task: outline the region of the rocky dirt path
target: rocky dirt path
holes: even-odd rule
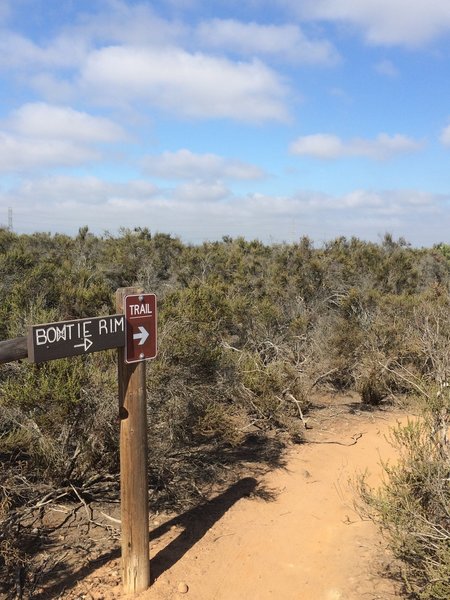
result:
[[[394,452],[386,439],[390,427],[405,417],[395,412],[363,412],[347,398],[339,404],[317,412],[310,422],[312,429],[307,431],[307,443],[296,446],[288,454],[286,468],[268,472],[262,478],[245,477],[202,509],[192,512],[189,519],[179,517],[168,521],[151,519],[152,586],[148,591],[138,596],[138,600],[383,600],[402,597],[397,584],[383,575],[392,562],[382,539],[371,522],[362,520],[354,510],[355,493],[351,480],[366,469],[371,473],[371,483],[376,483],[380,476],[380,460],[395,459]],[[122,597],[119,586],[109,589],[97,584],[108,579],[107,574],[114,571],[117,581],[118,563],[116,559],[92,574],[89,581],[80,582],[79,590],[90,590],[89,594],[80,597],[106,600]]]
[[[149,591],[141,595],[139,600],[163,600],[187,598],[195,600],[370,600],[402,597],[395,584],[380,574],[389,566],[390,559],[383,542],[372,523],[360,519],[353,507],[355,492],[350,481],[357,473],[369,469],[372,483],[380,477],[380,459],[393,458],[393,450],[385,438],[389,429],[401,416],[394,413],[358,413],[343,417],[323,419],[320,428],[315,426],[308,433],[309,444],[298,446],[290,452],[287,468],[268,473],[259,484],[268,499],[252,496],[253,479],[249,478],[241,483],[243,497],[237,498],[198,540],[194,525],[190,532],[175,525],[168,533],[154,540],[152,552],[155,557],[156,579]],[[175,563],[172,555],[178,551],[180,555]]]

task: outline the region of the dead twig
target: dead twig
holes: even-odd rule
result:
[[[287,392],[284,396],[296,404],[299,413],[299,417],[303,424],[305,429],[310,429],[303,415],[303,413],[301,407],[301,402],[294,397],[291,393]]]
[[[100,511],[100,514],[111,521],[117,524],[121,525],[121,520],[119,519],[117,519],[107,514],[102,511]]]
[[[350,443],[345,443],[337,441],[308,441],[309,444],[334,444],[349,447],[354,445],[357,444],[358,440],[363,436],[364,432],[351,436],[354,441]]]

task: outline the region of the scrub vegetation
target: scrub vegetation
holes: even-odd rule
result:
[[[29,325],[114,313],[114,290],[134,284],[157,294],[159,306],[159,355],[147,368],[150,498],[152,509],[185,507],[198,501],[207,486],[221,482],[241,461],[256,460],[276,465],[286,441],[301,441],[305,416],[319,393],[355,390],[368,407],[408,396],[420,398],[425,416],[392,434],[404,457],[395,468],[388,467],[385,487],[377,492],[361,484],[371,515],[385,528],[395,554],[404,560],[407,588],[417,599],[450,598],[450,471],[447,432],[449,421],[450,343],[450,245],[417,250],[387,234],[378,244],[340,237],[317,248],[307,237],[297,243],[272,245],[226,237],[222,241],[193,246],[165,234],[139,229],[97,236],[82,227],[76,237],[46,234],[20,235],[0,229],[0,340],[26,335]],[[34,545],[35,511],[60,498],[117,498],[118,457],[117,364],[114,350],[36,365],[23,361],[0,365],[0,592],[9,593]]]

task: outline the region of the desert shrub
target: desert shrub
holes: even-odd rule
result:
[[[107,478],[118,471],[118,433],[116,368],[108,352],[87,357],[55,361],[38,367],[25,363],[15,363],[2,368],[0,383],[0,594],[12,599],[13,584],[20,575],[23,586],[20,596],[28,597],[28,586],[33,587],[33,566],[43,538],[34,531],[31,516],[43,515],[47,504],[53,498],[64,497],[64,501],[78,499],[70,490],[77,488],[86,499],[100,494],[103,500],[109,498],[104,489],[114,489],[114,482]],[[29,507],[38,506],[42,499],[48,499],[38,513]]]
[[[375,406],[380,405],[386,394],[383,389],[383,384],[379,375],[379,369],[374,369],[369,371],[359,384],[358,389],[363,403]]]
[[[369,516],[380,525],[394,553],[403,563],[402,573],[407,591],[415,598],[422,600],[443,600],[450,597],[450,440],[448,436],[450,424],[450,326],[448,322],[448,300],[439,295],[439,303],[432,304],[429,297],[415,308],[408,335],[410,342],[410,351],[404,361],[396,360],[390,371],[391,375],[398,378],[402,384],[409,386],[410,394],[414,393],[420,410],[420,417],[392,430],[392,443],[398,450],[399,458],[395,465],[383,464],[386,477],[383,485],[377,490],[369,489],[364,477],[360,481],[360,491],[369,511]]]
[[[384,468],[386,477],[384,485],[378,490],[372,490],[362,478],[360,490],[369,512],[370,517],[379,524],[395,556],[403,562],[402,574],[406,589],[413,597],[423,600],[445,600],[450,597],[450,494],[448,445],[445,458],[442,454],[443,448],[430,421],[422,420],[409,421],[407,425],[399,425],[392,431],[392,442],[399,452],[399,461],[393,466],[385,463]]]
[[[104,467],[110,469],[116,462],[116,433],[116,384],[110,368],[105,369],[98,364],[106,359],[87,357],[54,361],[37,366],[24,363],[14,369],[13,375],[0,380],[0,405],[4,416],[1,423],[0,452],[9,455],[20,456],[22,461],[26,460],[28,470],[38,476],[59,485],[71,480],[77,480]]]
[[[450,244],[440,243],[435,246],[434,249],[445,257],[448,263],[450,263]]]

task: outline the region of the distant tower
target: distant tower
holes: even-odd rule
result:
[[[11,207],[9,207],[8,210],[8,230],[11,231],[13,230],[13,211]]]

